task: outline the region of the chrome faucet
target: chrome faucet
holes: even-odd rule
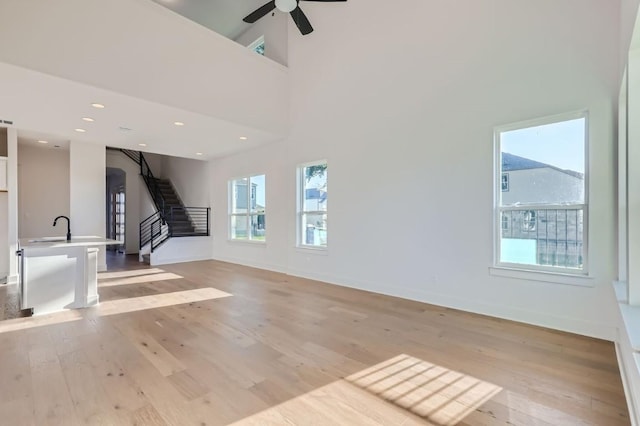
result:
[[[59,216],[54,219],[53,226],[56,226],[58,219],[63,218],[67,220],[67,231],[66,240],[69,241],[71,240],[70,221],[70,219],[66,216]]]

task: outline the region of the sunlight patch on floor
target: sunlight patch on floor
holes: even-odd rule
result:
[[[346,380],[379,397],[409,411],[438,425],[454,425],[501,391],[501,387],[465,374],[406,355],[399,356],[347,377]]]
[[[209,287],[160,294],[136,297],[103,302],[97,306],[89,308],[69,310],[38,316],[0,321],[0,333],[29,329],[44,326],[69,322],[83,319],[113,315],[183,304],[223,298],[232,296],[232,294]]]
[[[99,277],[98,282],[98,287],[108,287],[124,285],[139,284],[162,281],[184,278],[181,276],[173,273],[163,272],[162,273],[158,273],[146,275],[140,275],[132,277],[111,279],[105,280]]]
[[[234,423],[235,426],[298,424],[325,424],[416,425],[447,426],[456,424],[500,392],[503,388],[470,376],[403,354],[292,399]]]
[[[157,308],[195,302],[222,298],[232,296],[232,294],[209,287],[195,289],[130,298],[114,300],[100,303],[95,309],[99,316],[105,316]]]
[[[166,272],[165,270],[158,268],[149,268],[147,269],[131,270],[111,272],[98,272],[98,281],[102,280],[120,278],[126,278],[138,276],[143,275],[147,275]]]

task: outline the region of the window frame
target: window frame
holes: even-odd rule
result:
[[[329,229],[328,208],[325,210],[304,210],[304,205],[305,197],[303,192],[305,188],[305,181],[304,169],[311,166],[320,165],[326,165],[328,171],[328,161],[324,159],[300,164],[296,167],[296,190],[297,194],[296,225],[296,248],[313,250],[323,252],[328,251],[329,241],[328,227]],[[302,229],[303,223],[303,216],[310,214],[327,215],[327,227],[326,244],[323,246],[305,244],[303,238],[305,230]],[[328,189],[328,174],[325,181]]]
[[[254,216],[264,215],[266,220],[266,204],[262,213],[251,213],[251,202],[252,190],[251,186],[252,178],[260,176],[264,176],[265,188],[265,205],[266,203],[266,186],[267,179],[265,173],[258,173],[256,174],[246,175],[229,179],[228,182],[228,224],[227,222],[228,238],[229,241],[255,244],[267,244],[266,226],[264,238],[260,240],[252,238],[251,227],[253,215]],[[238,181],[243,179],[247,179],[247,213],[233,213],[234,201],[234,182]],[[232,225],[234,217],[246,217],[247,238],[237,238],[233,236],[233,232]]]
[[[260,36],[246,47],[252,51],[252,52],[257,53],[262,56],[265,56],[265,53],[266,47],[264,34]],[[257,49],[261,44],[263,47],[263,53],[258,52]]]
[[[589,201],[590,187],[589,150],[590,136],[589,131],[590,123],[588,110],[580,110],[572,112],[531,119],[500,126],[494,127],[494,163],[493,184],[494,192],[493,215],[493,227],[494,233],[493,242],[494,254],[493,267],[498,268],[503,268],[520,271],[549,273],[567,276],[589,276],[589,260],[590,249],[589,238],[590,234],[589,219]],[[515,206],[501,206],[502,192],[502,175],[501,146],[501,134],[506,132],[574,120],[584,118],[584,203],[534,204],[522,204]],[[528,210],[575,209],[582,209],[583,226],[582,245],[582,268],[573,268],[558,266],[501,262],[502,212],[523,210],[523,208]]]

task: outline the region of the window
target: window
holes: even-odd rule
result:
[[[264,36],[261,36],[247,47],[251,50],[252,50],[257,53],[264,56],[265,52],[265,43]]]
[[[509,190],[509,174],[507,173],[502,173],[501,178],[501,188],[502,192],[508,192]]]
[[[586,273],[587,246],[587,177],[586,172],[587,122],[586,113],[579,113],[496,129],[496,154],[498,169],[496,173],[496,265],[569,273]]]
[[[245,177],[229,181],[230,206],[229,219],[229,234],[231,239],[236,240],[240,240],[265,241],[266,224],[265,219],[266,198],[265,175],[255,175],[257,176]]]
[[[304,247],[327,248],[327,163],[324,161],[299,166],[298,172],[298,245]]]
[[[525,210],[523,216],[523,231],[528,232],[532,232],[536,230],[536,211],[534,210]]]

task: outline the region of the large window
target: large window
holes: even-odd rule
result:
[[[585,113],[580,113],[496,129],[496,149],[497,163],[495,191],[496,195],[496,264],[504,266],[571,273],[585,273],[587,252],[587,178],[586,171],[587,117]]]
[[[326,161],[304,164],[298,168],[298,245],[304,247],[323,248],[327,248],[327,165]]]
[[[229,234],[231,239],[238,240],[265,241],[266,224],[265,219],[266,198],[265,181],[265,175],[257,175],[255,176],[245,177],[229,181],[230,208],[229,215]]]

